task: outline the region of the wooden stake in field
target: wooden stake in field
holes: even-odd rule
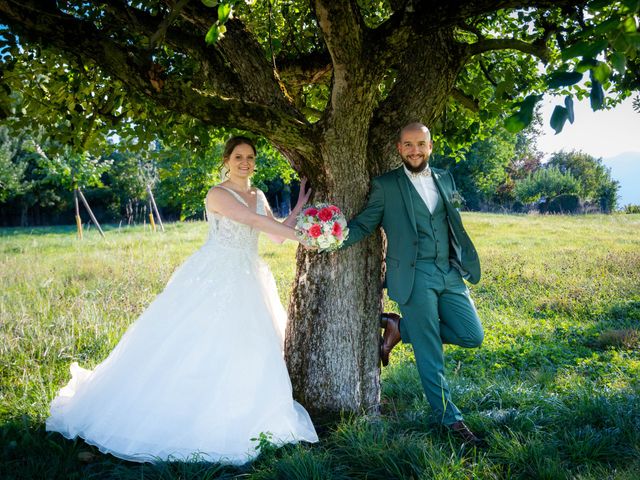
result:
[[[152,208],[151,201],[149,201],[149,215],[148,213],[150,224],[150,229],[152,232],[156,232],[157,230],[155,222]]]
[[[78,197],[77,188],[74,192],[75,215],[77,230],[77,236],[79,240],[83,240],[83,235],[82,224],[80,216]]]
[[[101,227],[93,213],[80,188],[77,188],[76,191],[83,203],[83,204],[88,212],[91,219],[99,231],[99,232],[104,239],[105,237],[103,230],[102,231]]]
[[[166,232],[165,231],[155,200],[151,189],[149,185],[147,185],[147,191],[149,195],[150,201],[152,207],[159,224],[162,231],[162,232]],[[153,230],[156,231],[155,224],[153,220],[153,216],[151,212],[150,211],[150,216],[151,222],[153,226]]]

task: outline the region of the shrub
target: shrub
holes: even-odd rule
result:
[[[546,212],[551,213],[578,213],[581,208],[581,204],[580,199],[577,195],[573,194],[562,194],[550,200],[546,204]]]
[[[640,205],[629,204],[625,206],[624,207],[624,213],[629,214],[639,214],[640,212]]]

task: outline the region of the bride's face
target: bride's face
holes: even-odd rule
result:
[[[245,144],[240,144],[234,148],[229,157],[225,162],[226,167],[228,168],[230,177],[243,178],[251,177],[255,170],[256,159],[252,146]]]

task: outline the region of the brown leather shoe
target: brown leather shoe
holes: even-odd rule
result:
[[[387,366],[389,362],[389,356],[392,349],[400,342],[401,338],[399,326],[401,318],[398,314],[389,312],[382,313],[380,323],[382,328],[384,328],[383,336],[383,340],[380,346],[380,357],[383,366]]]
[[[463,421],[458,421],[454,423],[447,426],[450,432],[462,440],[464,444],[477,447],[484,446],[485,442],[480,438],[475,435],[467,426]]]

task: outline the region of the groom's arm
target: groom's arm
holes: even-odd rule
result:
[[[349,234],[347,240],[343,243],[343,247],[348,247],[358,242],[374,232],[380,224],[382,220],[384,209],[384,191],[378,180],[374,179],[371,185],[371,189],[368,201],[366,206],[358,215],[348,222]]]

